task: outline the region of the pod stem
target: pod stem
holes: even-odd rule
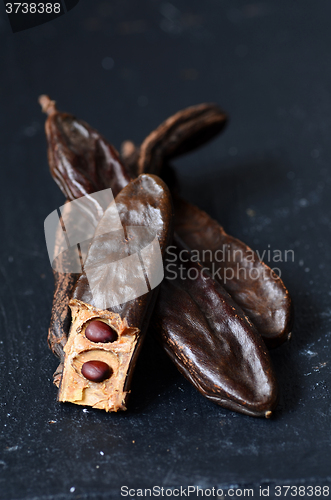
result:
[[[43,109],[41,110],[49,116],[54,114],[57,112],[56,103],[55,101],[51,100],[49,96],[45,95],[41,95],[38,100],[42,108]]]

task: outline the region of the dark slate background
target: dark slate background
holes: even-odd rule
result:
[[[331,127],[330,2],[274,0],[252,3],[239,0],[181,0],[171,3],[160,0],[135,0],[84,1],[64,16],[39,27],[13,34],[1,3],[0,8],[1,60],[0,100],[1,156],[0,209],[1,213],[0,284],[0,499],[120,499],[120,487],[183,486],[217,487],[271,485],[270,498],[275,485],[331,485],[330,432],[330,390],[331,290],[330,283]],[[205,101],[216,101],[230,114],[231,122],[222,136],[196,153],[175,162],[185,196],[217,218],[228,231],[261,252],[268,249],[294,249],[295,261],[278,263],[295,304],[296,319],[292,342],[271,353],[283,395],[273,420],[257,419],[227,411],[204,399],[176,370],[152,338],[148,338],[137,368],[129,411],[115,415],[57,403],[51,376],[57,364],[46,343],[53,288],[53,279],[44,241],[43,222],[47,215],[64,202],[62,195],[48,173],[42,115],[36,100],[40,93],[48,93],[63,110],[70,111],[98,128],[117,148],[128,137],[138,143],[165,118],[183,107]]]

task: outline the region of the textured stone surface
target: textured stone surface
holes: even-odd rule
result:
[[[0,498],[7,500],[22,499],[119,498],[121,485],[137,487],[214,486],[284,484],[330,484],[330,358],[331,328],[330,245],[331,71],[327,56],[331,47],[330,3],[322,1],[319,9],[309,0],[289,3],[283,0],[252,3],[234,0],[215,1],[179,0],[172,4],[156,0],[100,2],[82,2],[69,13],[50,23],[12,35],[2,6],[0,10],[1,63],[0,112],[1,181],[0,186],[1,239],[0,252]],[[57,403],[51,376],[58,363],[48,349],[46,340],[53,293],[53,279],[44,240],[43,222],[47,215],[65,201],[48,173],[42,115],[36,97],[47,92],[61,108],[77,114],[103,133],[118,149],[125,138],[139,142],[167,116],[193,103],[215,101],[230,114],[230,123],[221,137],[196,153],[175,162],[185,196],[222,223],[226,231],[243,240],[261,253],[276,250],[294,250],[294,261],[275,262],[293,298],[296,316],[292,342],[271,353],[281,388],[281,400],[274,418],[267,421],[233,413],[204,400],[179,374],[152,338],[147,338],[137,369],[128,412],[114,415]]]

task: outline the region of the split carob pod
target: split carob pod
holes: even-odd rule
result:
[[[214,105],[200,105],[182,110],[162,123],[155,131],[150,133],[138,149],[129,141],[125,141],[122,146],[122,158],[133,172],[135,168],[139,173],[148,172],[160,175],[168,184],[171,189],[175,203],[175,230],[186,244],[193,250],[198,250],[201,262],[212,271],[216,269],[215,277],[231,295],[234,300],[250,318],[262,336],[268,347],[272,348],[280,345],[290,338],[293,324],[293,308],[291,298],[283,282],[267,265],[262,262],[254,251],[241,241],[227,234],[222,227],[206,213],[176,196],[178,184],[173,172],[169,165],[168,160],[192,149],[190,137],[199,145],[209,138],[209,114],[215,116],[218,108]],[[219,132],[226,123],[226,115],[219,111]],[[184,124],[185,134],[181,133]],[[199,108],[206,112],[198,112]],[[218,258],[222,254],[222,261]]]
[[[103,213],[103,209],[95,198],[89,197],[93,193],[111,187],[114,197],[131,180],[120,160],[117,151],[94,129],[85,122],[69,114],[57,110],[55,102],[46,95],[42,95],[39,99],[43,111],[48,115],[45,125],[45,130],[48,146],[48,157],[51,174],[69,202],[85,195],[89,202],[87,215],[95,226]],[[54,270],[55,289],[48,338],[48,342],[51,349],[61,362],[54,375],[54,385],[59,385],[62,370],[63,354],[63,348],[66,342],[71,320],[71,313],[68,304],[68,299],[80,273],[61,272]],[[70,269],[70,255],[63,253],[57,259],[63,259],[62,263],[58,262],[60,269]],[[59,226],[56,241],[62,241],[62,227]],[[70,204],[67,204],[67,210],[70,211]]]
[[[71,314],[68,302],[68,298],[71,294],[80,274],[81,273],[61,272],[64,270],[71,270],[74,263],[72,254],[64,251],[62,246],[63,238],[63,231],[62,226],[60,223],[56,229],[54,255],[57,255],[57,265],[55,269],[53,267],[54,283],[54,289],[53,300],[50,323],[48,331],[48,344],[53,353],[59,358],[60,363],[53,375],[53,381],[56,386],[59,387],[63,369],[64,355],[63,349],[66,343],[71,321]],[[71,204],[66,202],[67,215],[71,208]]]
[[[278,402],[278,388],[268,351],[261,337],[253,325],[230,296],[218,282],[214,281],[209,273],[194,257],[178,236],[174,236],[173,245],[169,248],[171,255],[181,262],[181,275],[169,265],[169,276],[164,279],[152,317],[151,325],[156,331],[167,353],[186,378],[208,399],[226,408],[253,416],[270,417]],[[185,260],[181,261],[180,252],[185,252]]]
[[[155,327],[164,346],[179,369],[183,372],[183,358],[178,357],[178,352],[184,352],[186,340],[190,337],[190,345],[199,346],[200,338],[200,332],[198,327],[191,329],[191,325],[196,325],[195,318],[196,311],[204,327],[204,341],[202,348],[201,355],[204,361],[200,363],[194,359],[194,350],[186,349],[184,358],[186,369],[186,374],[198,390],[203,394],[223,406],[252,415],[269,417],[276,404],[277,396],[277,388],[270,362],[261,345],[260,352],[257,348],[253,354],[259,358],[254,362],[266,370],[261,378],[266,382],[263,393],[261,389],[261,384],[254,390],[258,397],[253,401],[249,386],[249,381],[242,380],[238,387],[238,397],[233,393],[228,396],[223,393],[226,386],[226,380],[222,380],[222,376],[228,379],[229,387],[234,385],[243,373],[247,377],[248,373],[243,370],[232,378],[230,363],[226,368],[226,358],[223,358],[222,370],[216,368],[218,356],[223,354],[216,349],[216,356],[211,358],[210,368],[215,371],[215,377],[209,377],[208,357],[209,358],[208,346],[212,345],[220,349],[222,345],[221,333],[214,324],[209,325],[208,315],[217,314],[217,310],[227,314],[225,318],[219,318],[219,323],[229,322],[227,332],[230,341],[234,333],[231,328],[238,328],[237,308],[225,307],[228,301],[232,304],[231,300],[221,287],[209,277],[208,283],[212,290],[218,287],[220,294],[213,293],[214,299],[209,311],[206,304],[204,310],[199,310],[198,301],[194,301],[184,290],[182,280],[176,280],[175,285],[165,280],[161,286],[161,290],[176,287],[176,294],[167,296],[167,304],[163,301],[157,305],[157,310],[153,315]],[[172,333],[171,328],[158,328],[162,314],[163,309],[165,314],[172,314],[172,320],[168,324],[173,326],[173,332],[177,333],[177,339],[183,339],[184,345],[172,343]],[[245,339],[245,328],[251,341],[256,333],[253,327],[244,318],[243,325],[239,324],[242,333],[241,340]],[[188,317],[188,321],[183,325],[176,327],[176,318],[183,317],[183,310],[181,300],[181,295],[185,296],[186,305],[184,318]],[[208,288],[200,289],[197,281],[196,295],[202,297]],[[80,280],[80,289],[84,281],[86,287],[86,280],[83,274]],[[87,295],[84,299],[88,302],[91,296]],[[237,347],[235,357],[241,352]],[[67,302],[69,302],[70,292],[68,289]],[[62,331],[65,338],[66,334],[65,327]],[[200,383],[201,379],[205,381],[204,385]],[[260,338],[255,343],[259,346]],[[240,365],[239,358],[236,365]],[[243,403],[246,399],[246,408]],[[166,292],[161,294],[164,298]],[[218,385],[213,385],[216,380]],[[218,395],[218,390],[223,391]],[[74,294],[77,294],[78,286]],[[244,314],[240,312],[242,319]],[[230,372],[226,374],[227,368]],[[67,182],[71,182],[67,177]],[[108,186],[100,186],[104,188]]]
[[[158,287],[152,285],[160,258],[162,270],[162,256],[171,238],[173,213],[170,193],[163,181],[155,176],[144,174],[128,184],[117,196],[114,202],[109,205],[99,223],[89,248],[84,267],[84,271],[78,280],[69,303],[72,313],[72,324],[67,342],[64,347],[65,356],[63,373],[58,396],[59,401],[90,406],[108,411],[125,410],[132,374],[141,345],[155,302]],[[149,286],[148,288],[145,276],[148,275]],[[128,299],[124,303],[123,296]]]

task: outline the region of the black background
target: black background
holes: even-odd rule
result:
[[[75,8],[61,18],[30,30],[13,34],[2,6],[0,12],[1,57],[0,112],[1,175],[0,190],[1,232],[0,269],[0,412],[0,499],[120,498],[120,486],[149,487],[156,485],[167,487],[198,485],[202,487],[292,484],[330,485],[330,374],[331,294],[330,277],[331,127],[330,2],[274,0],[253,3],[236,0],[181,0],[170,3],[158,0],[115,0],[111,2],[81,0]],[[269,249],[294,250],[296,260],[277,264],[294,300],[296,316],[292,342],[271,353],[281,388],[281,401],[273,419],[269,421],[232,413],[207,401],[180,376],[153,339],[148,337],[136,371],[129,411],[117,415],[57,402],[51,376],[57,364],[46,343],[54,282],[44,240],[43,223],[46,216],[65,201],[48,173],[42,115],[36,99],[40,93],[48,93],[63,110],[70,111],[100,130],[118,149],[125,138],[139,142],[165,118],[183,107],[205,101],[217,102],[230,114],[231,122],[221,137],[196,153],[175,162],[184,195],[220,221],[228,231],[261,252]]]

